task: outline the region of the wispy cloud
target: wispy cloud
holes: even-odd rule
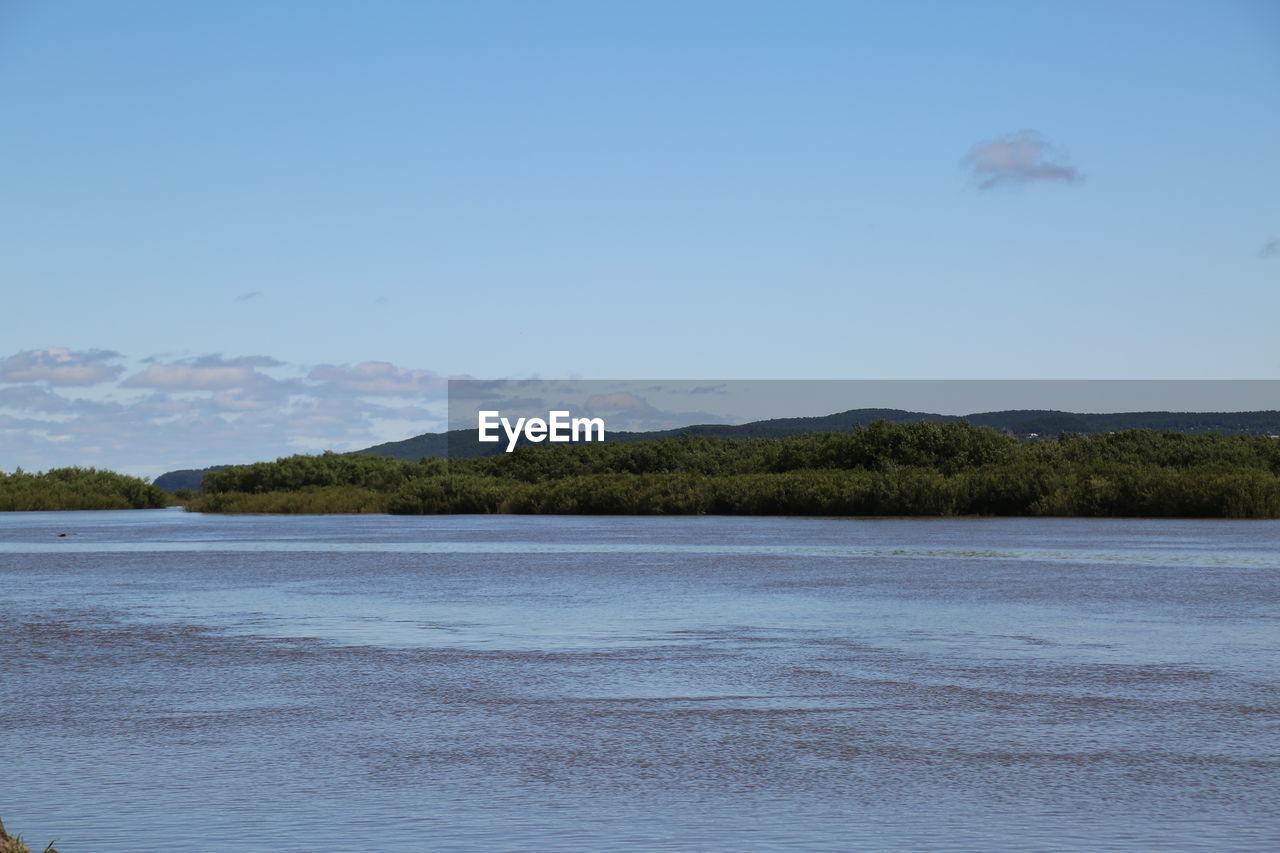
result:
[[[240,294],[234,298],[236,302],[243,302],[262,297],[264,295],[262,291],[256,290]]]
[[[354,365],[319,365],[310,371],[307,378],[343,392],[350,393],[414,397],[442,393],[446,388],[447,380],[434,371],[402,368],[387,362],[364,362]]]
[[[1259,253],[1260,257],[1268,258],[1280,256],[1280,239],[1270,239],[1262,246]]]
[[[10,356],[0,363],[0,383],[26,383],[43,382],[51,385],[70,386],[88,386],[110,381],[125,370],[122,366],[106,363],[120,358],[120,354],[113,351],[101,350],[73,351],[64,347],[50,347],[42,349],[22,351]]]
[[[654,408],[642,397],[626,392],[606,395],[593,395],[586,400],[586,407],[594,413],[612,413],[648,411]]]
[[[962,161],[962,165],[969,170],[979,189],[988,190],[1003,186],[1043,182],[1079,183],[1084,179],[1077,169],[1066,164],[1064,156],[1035,130],[1024,130],[1000,138],[974,145]]]

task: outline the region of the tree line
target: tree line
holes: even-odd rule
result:
[[[524,446],[509,454],[450,460],[428,457],[415,462],[357,453],[296,456],[209,472],[187,508],[207,512],[298,512],[649,514],[1117,516],[1256,518],[1280,518],[1280,440],[1260,436],[1166,433],[1138,430],[1088,436],[1062,434],[1055,440],[1030,443],[969,423],[892,423],[879,421],[853,431],[782,438],[729,439],[688,437],[642,442]]]

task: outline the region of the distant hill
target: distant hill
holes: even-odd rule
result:
[[[651,432],[608,432],[607,441],[636,441],[685,436],[732,438],[788,437],[823,432],[846,432],[880,419],[896,423],[936,422],[949,423],[964,420],[976,426],[986,426],[1022,437],[1051,438],[1064,431],[1086,435],[1144,428],[1160,432],[1280,435],[1280,411],[1212,413],[1144,412],[1102,414],[1077,413],[1049,410],[1013,410],[954,416],[889,409],[856,409],[824,416],[770,419],[738,425],[704,424]],[[383,443],[357,452],[412,461],[425,457],[475,457],[502,453],[503,442],[479,444],[472,429],[438,433],[426,433],[403,441]]]
[[[154,480],[153,485],[170,492],[174,492],[180,489],[188,489],[199,492],[205,472],[222,470],[230,466],[220,465],[201,469],[185,469],[168,472],[159,476]]]
[[[360,450],[355,452],[374,455],[387,456],[403,460],[414,461],[426,457],[448,457],[450,433],[425,433],[414,437],[400,441],[384,443]],[[467,431],[459,430],[454,432],[455,440]],[[477,456],[488,454],[476,453]]]

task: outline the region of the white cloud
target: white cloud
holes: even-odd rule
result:
[[[961,163],[968,168],[979,189],[986,190],[1006,185],[1045,182],[1077,183],[1083,181],[1083,176],[1076,169],[1065,164],[1061,154],[1035,130],[1024,130],[1019,132],[973,146]]]
[[[259,372],[254,368],[282,366],[282,362],[266,356],[247,356],[228,359],[218,355],[207,355],[199,357],[165,363],[153,362],[146,369],[129,377],[122,383],[123,387],[160,389],[173,391],[188,390],[215,390],[269,386],[277,381]]]
[[[177,390],[196,390],[225,389],[239,387],[250,382],[252,371],[246,368],[226,367],[196,367],[180,364],[151,365],[144,371],[128,378],[122,385],[129,387],[138,387]]]

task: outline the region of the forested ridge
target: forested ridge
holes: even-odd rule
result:
[[[1086,436],[1064,433],[1052,441],[1024,442],[990,428],[966,423],[893,423],[878,421],[851,431],[781,438],[730,439],[688,436],[654,441],[524,446],[509,454],[450,460],[427,458],[414,462],[360,453],[298,456],[209,472],[187,508],[207,512],[385,512],[411,514],[458,513],[869,515],[984,515],[1280,518],[1280,440],[1262,436],[1168,433],[1140,430]]]
[[[1054,436],[1063,432],[1090,435],[1139,429],[1167,432],[1257,435],[1280,434],[1280,411],[1224,412],[1172,412],[1078,413],[1054,410],[1005,410],[957,416],[892,409],[854,409],[823,416],[777,418],[738,424],[700,424],[653,432],[607,431],[608,442],[649,442],[664,438],[694,436],[714,438],[786,438],[829,432],[849,432],[879,420],[895,423],[969,423],[1019,435]],[[461,429],[443,433],[426,433],[408,439],[376,445],[358,452],[414,461],[427,456],[458,458],[492,455],[503,452],[503,445],[479,443],[475,429]]]

